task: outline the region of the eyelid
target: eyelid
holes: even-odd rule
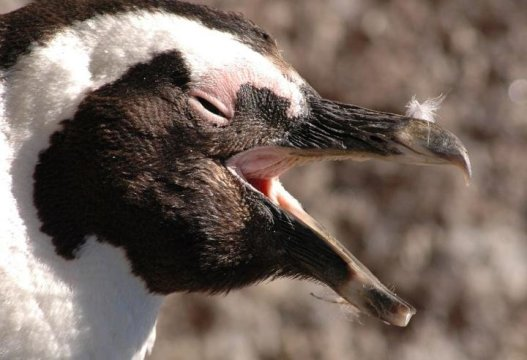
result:
[[[204,110],[209,114],[205,117],[213,122],[219,125],[225,125],[234,115],[234,110],[230,107],[225,104],[217,98],[204,91],[198,89],[194,89],[189,92],[190,97],[191,95],[190,101],[193,106],[198,108],[198,110]],[[200,98],[208,102],[215,107],[221,112],[222,116],[212,113],[205,108],[202,103],[198,99]]]

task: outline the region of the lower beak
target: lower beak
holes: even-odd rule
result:
[[[413,307],[387,288],[357,259],[339,242],[324,229],[320,224],[304,211],[300,209],[291,208],[287,210],[298,221],[313,232],[303,237],[304,243],[300,244],[293,241],[287,245],[293,256],[300,250],[294,248],[300,246],[303,256],[302,260],[307,267],[310,275],[329,286],[345,300],[357,308],[363,313],[376,317],[389,324],[399,326],[406,326],[416,311]],[[305,254],[310,252],[326,260],[322,262],[313,262],[311,258]],[[330,252],[337,257],[338,261],[327,255],[322,254]]]
[[[471,174],[470,164],[466,149],[457,137],[434,123],[393,114],[374,111],[321,99],[315,99],[312,104],[312,112],[296,128],[290,131],[287,140],[279,146],[286,147],[291,157],[302,158],[299,162],[315,160],[349,158],[361,160],[375,158],[415,164],[450,164],[460,168],[468,179]],[[309,275],[327,284],[345,299],[365,313],[379,318],[387,323],[399,326],[406,326],[415,312],[414,308],[396,295],[381,283],[375,276],[308,214],[299,207],[289,207],[281,205],[289,218],[288,223],[297,222],[296,234],[288,246],[292,257],[296,257]],[[297,235],[304,239],[296,241]]]

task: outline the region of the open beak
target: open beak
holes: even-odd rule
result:
[[[315,220],[303,210],[299,202],[283,188],[278,179],[279,175],[291,167],[313,161],[343,159],[365,160],[375,158],[405,163],[431,165],[450,164],[460,168],[468,180],[471,175],[471,167],[466,149],[457,137],[434,123],[389,113],[380,112],[318,98],[312,98],[310,114],[291,127],[284,138],[277,140],[275,146],[255,148],[236,155],[228,161],[228,167],[250,187],[265,195],[265,201],[272,211],[277,229],[273,230],[278,237],[282,236],[288,259],[284,267],[292,266],[300,270],[301,274],[314,278],[328,285],[347,301],[365,313],[379,318],[387,323],[405,327],[415,312],[414,308],[396,295],[385,286],[362,264]]]

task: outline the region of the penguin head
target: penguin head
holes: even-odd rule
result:
[[[50,137],[48,146],[40,152],[34,175],[34,201],[44,232],[50,236],[58,255],[73,262],[80,255],[85,239],[91,235],[125,250],[134,274],[142,278],[151,292],[165,294],[180,291],[224,292],[275,277],[294,277],[322,282],[363,311],[395,325],[406,325],[415,310],[385,287],[364,266],[302,209],[301,204],[283,188],[278,178],[291,167],[325,159],[378,159],[419,164],[453,164],[469,172],[468,154],[459,140],[451,133],[430,122],[394,114],[380,112],[324,99],[282,58],[273,38],[259,27],[237,15],[186,3],[158,1],[90,1],[82,3],[81,10],[71,13],[56,1],[36,3],[57,15],[47,20],[54,25],[38,32],[49,48],[57,41],[73,53],[84,55],[85,64],[63,64],[77,59],[56,60],[52,65],[65,68],[62,79],[81,75],[79,68],[88,73],[91,82],[74,96],[68,95],[69,88],[54,86],[44,97],[57,92],[59,106],[74,108]],[[0,50],[3,64],[16,63],[21,50]],[[36,9],[29,6],[22,15],[28,16]]]

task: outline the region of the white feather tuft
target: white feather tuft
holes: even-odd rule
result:
[[[431,122],[435,122],[436,113],[444,99],[445,99],[445,95],[442,94],[435,98],[427,99],[421,104],[414,95],[406,106],[407,110],[406,112],[406,116],[424,120]]]

